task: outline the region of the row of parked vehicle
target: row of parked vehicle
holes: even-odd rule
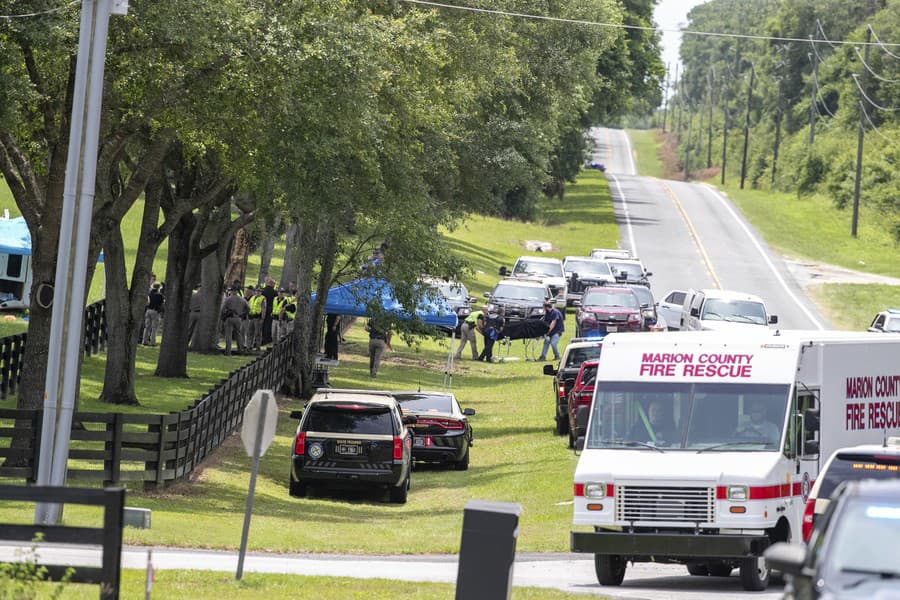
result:
[[[402,504],[406,502],[411,485],[411,474],[415,462],[439,463],[460,470],[467,470],[470,462],[470,450],[474,440],[473,428],[467,419],[475,414],[474,408],[461,408],[453,393],[426,391],[384,391],[341,389],[321,389],[309,400],[304,409],[291,411],[291,417],[299,420],[293,443],[289,489],[291,496],[304,497],[311,491],[311,486],[348,487],[356,489],[385,489],[391,502]]]

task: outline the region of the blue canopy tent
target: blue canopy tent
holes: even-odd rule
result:
[[[23,216],[10,219],[0,218],[0,309],[22,309],[28,307],[30,300],[30,291],[32,282],[31,259],[32,250],[30,232]]]
[[[373,301],[379,302],[384,310],[404,319],[411,319],[412,315],[397,300],[391,284],[383,279],[373,278],[362,278],[329,289],[324,309],[325,313],[356,316],[366,316],[369,303]],[[421,301],[414,314],[425,324],[454,329],[458,322],[456,314],[446,302],[429,298]],[[316,295],[312,294],[312,300],[314,303]]]
[[[5,254],[30,256],[32,253],[30,232],[23,216],[10,219],[0,219],[0,253]]]
[[[390,283],[382,279],[371,277],[359,279],[331,288],[328,293],[324,309],[324,313],[365,317],[370,302],[380,302],[382,309],[402,319],[409,319],[413,317],[398,300]],[[415,315],[425,324],[449,329],[452,333],[448,363],[444,381],[445,388],[452,385],[453,348],[455,340],[455,329],[458,323],[457,315],[444,299],[426,298],[421,301],[415,311]],[[312,301],[315,301],[316,294],[312,294]]]

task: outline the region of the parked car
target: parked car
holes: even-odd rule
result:
[[[586,291],[582,300],[582,305],[576,314],[576,337],[592,336],[601,337],[611,332],[624,331],[641,331],[643,327],[643,320],[640,302],[636,293],[630,287],[618,287],[599,286],[590,288]]]
[[[863,481],[848,481],[836,491],[831,504],[813,530],[808,544],[777,543],[766,550],[765,556],[768,567],[784,572],[788,577],[783,598],[793,600],[897,598],[900,585],[900,481]]]
[[[626,249],[594,248],[591,252],[590,256],[593,258],[602,259],[630,259],[634,258],[631,253],[630,250]]]
[[[686,293],[680,321],[680,330],[713,330],[718,331],[743,330],[749,327],[767,327],[778,322],[777,315],[770,315],[763,300],[757,296],[743,292],[727,290],[709,289],[691,290]]]
[[[549,290],[540,280],[520,278],[505,278],[498,282],[492,292],[484,292],[485,296],[488,300],[486,312],[490,314],[496,313],[498,308],[504,308],[504,316],[507,323],[521,321],[531,318],[541,318],[544,314],[544,302],[550,298]]]
[[[583,363],[575,379],[574,385],[570,391],[567,406],[569,448],[574,448],[576,439],[586,435],[586,429],[587,419],[593,399],[595,382],[599,360],[591,360]]]
[[[291,417],[300,419],[294,438],[289,489],[292,496],[302,497],[307,494],[311,483],[341,485],[366,488],[377,486],[387,489],[391,502],[403,504],[407,501],[411,473],[413,433],[407,426],[416,423],[416,417],[402,415],[399,404],[391,393],[361,390],[337,389],[322,389],[311,398],[303,411],[291,411]]]
[[[461,324],[469,315],[472,311],[472,304],[477,302],[477,298],[469,296],[467,288],[461,282],[430,277],[423,277],[421,281],[436,291],[446,302],[450,309],[454,311],[458,318],[458,323],[455,331],[458,335]],[[450,329],[446,328],[447,334],[451,333]]]
[[[866,479],[900,479],[900,438],[890,437],[881,445],[863,445],[839,449],[830,456],[819,473],[810,491],[806,502],[802,526],[802,536],[804,541],[808,540],[816,520],[826,512],[831,496],[839,485],[844,481]]]
[[[638,259],[608,259],[607,261],[614,276],[617,282],[639,284],[650,287],[649,278],[653,274],[647,271],[642,262]]]
[[[568,408],[568,395],[575,383],[576,378],[582,364],[586,361],[599,359],[602,348],[602,340],[596,339],[573,338],[563,350],[558,367],[554,368],[549,364],[544,366],[543,374],[554,377],[553,384],[554,415],[556,435],[564,435],[570,430],[567,416]]]
[[[587,257],[573,256],[566,256],[563,262],[563,268],[568,281],[566,301],[568,306],[574,306],[576,302],[580,302],[585,289],[597,285],[616,282],[608,263],[604,260]]]
[[[868,329],[869,332],[890,333],[900,333],[900,309],[888,309],[877,314]]]
[[[531,278],[538,279],[547,286],[552,300],[557,308],[564,312],[566,307],[567,281],[561,260],[548,257],[522,256],[516,260],[511,272],[511,277],[522,278]],[[500,275],[507,275],[506,269],[500,268]]]
[[[397,391],[393,394],[399,404],[403,414],[415,416],[417,421],[412,427],[414,433],[413,444],[413,459],[417,461],[451,464],[456,470],[467,470],[470,462],[470,448],[473,443],[473,429],[467,418],[474,415],[476,410],[469,408],[461,409],[454,394],[446,392],[420,391]]]
[[[686,295],[686,292],[681,290],[671,290],[665,295],[663,299],[656,303],[657,312],[658,316],[664,319],[669,330],[676,330],[680,329],[681,319],[682,312]]]

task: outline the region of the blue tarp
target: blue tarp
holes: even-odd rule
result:
[[[359,279],[329,289],[324,311],[328,313],[343,315],[366,316],[368,304],[374,300],[380,302],[383,309],[405,319],[411,318],[410,314],[396,299],[391,284],[381,279],[368,277]],[[457,316],[446,302],[427,300],[423,300],[415,312],[418,318],[428,325],[455,328],[457,324]],[[311,298],[315,301],[315,293]]]
[[[10,219],[0,219],[0,254],[9,254],[30,256],[32,254],[30,233],[23,216]]]

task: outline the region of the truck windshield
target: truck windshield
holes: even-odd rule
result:
[[[649,446],[658,448],[700,451],[755,451],[780,449],[788,406],[790,386],[775,384],[609,382],[598,382],[585,448],[638,448]]]

